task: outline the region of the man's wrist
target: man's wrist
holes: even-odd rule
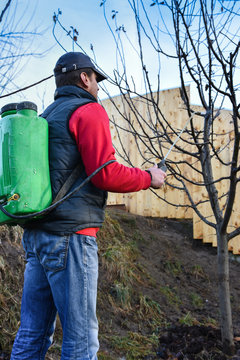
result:
[[[145,170],[146,172],[150,174],[151,180],[152,182],[152,176],[151,171],[147,170]]]

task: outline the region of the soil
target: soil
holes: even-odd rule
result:
[[[192,360],[197,359],[213,359],[224,360],[228,357],[221,353],[222,347],[221,338],[221,334],[219,329],[215,329],[210,326],[173,326],[160,336],[160,346],[157,354],[159,358],[166,359],[170,359],[172,358],[181,360],[186,359]],[[237,359],[240,357],[236,355],[233,359]],[[240,355],[240,350],[236,352]]]
[[[191,221],[151,218],[142,217],[130,214],[122,210],[109,208],[108,212],[111,218],[118,221],[128,240],[134,239],[137,249],[134,262],[142,275],[141,279],[132,284],[131,298],[130,305],[122,308],[114,308],[110,302],[101,300],[98,306],[98,315],[100,319],[100,327],[101,359],[120,359],[149,360],[153,359],[212,360],[240,359],[240,281],[240,264],[237,257],[230,255],[230,283],[234,333],[236,350],[234,355],[228,356],[222,352],[221,334],[219,327],[219,313],[217,275],[217,251],[208,244],[204,244],[199,240],[193,240]],[[128,355],[127,349],[116,348],[109,340],[112,334],[122,338],[128,334],[141,334],[141,336],[152,334],[154,318],[147,316],[140,321],[136,314],[141,312],[139,298],[140,294],[142,299],[159,305],[163,321],[155,328],[154,333],[158,340],[147,355],[138,356]],[[2,245],[0,249],[0,255],[4,257],[8,253],[8,262],[12,267],[19,266],[18,259],[22,258],[22,251],[20,247],[14,247],[2,238]],[[104,265],[100,256],[99,292],[114,296]],[[0,360],[9,360],[9,354],[4,347],[0,353]],[[61,357],[52,355],[47,359],[58,359]]]

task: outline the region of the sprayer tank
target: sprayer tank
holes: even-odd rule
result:
[[[9,212],[15,215],[22,215],[43,210],[51,203],[52,199],[48,155],[48,124],[46,120],[37,115],[37,108],[35,104],[31,102],[24,102],[17,104],[8,104],[1,109],[0,132],[0,201],[7,201],[5,209]],[[0,224],[14,222],[15,220],[10,218],[0,211]]]

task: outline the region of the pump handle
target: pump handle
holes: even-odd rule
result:
[[[157,167],[158,165],[158,169],[159,167],[162,171],[167,172],[167,167],[165,163],[165,160],[163,159],[158,163]]]

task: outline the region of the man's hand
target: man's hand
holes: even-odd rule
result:
[[[157,165],[153,165],[155,166],[148,169],[148,170],[151,174],[152,178],[151,185],[152,188],[157,189],[161,187],[164,184],[166,176],[167,176],[165,172],[158,168]]]

